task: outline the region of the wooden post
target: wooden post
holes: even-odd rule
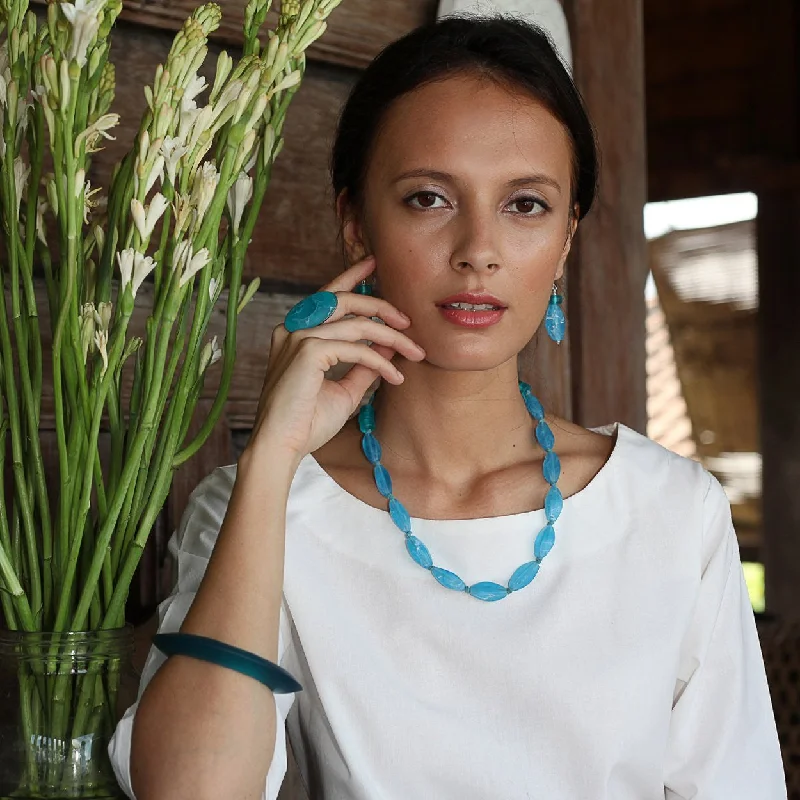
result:
[[[645,313],[644,287],[647,275],[646,245],[642,217],[646,194],[646,163],[642,0],[562,0],[570,26],[576,82],[584,97],[597,130],[602,159],[599,200],[589,216],[582,223],[568,267],[568,295],[566,307],[570,328],[573,419],[582,425],[595,426],[618,420],[641,432],[646,432]]]
[[[800,188],[768,191],[760,194],[757,227],[759,275],[759,361],[761,396],[761,447],[763,462],[763,546],[766,581],[766,605],[768,612],[787,620],[800,620],[800,439],[800,327],[797,320],[797,301],[800,289]]]

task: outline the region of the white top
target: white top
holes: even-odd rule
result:
[[[544,798],[557,800],[785,800],[786,789],[768,687],[727,500],[719,483],[697,463],[675,455],[620,423],[618,441],[607,464],[584,490],[567,499],[556,529],[556,543],[531,585],[499,602],[487,603],[444,588],[408,557],[402,536],[386,512],[369,506],[342,489],[310,455],[300,465],[289,496],[279,662],[304,685],[301,694],[277,696],[278,739],[263,798],[275,800],[286,770],[284,718],[311,800],[467,800]],[[454,571],[470,584],[487,579],[504,584],[517,566],[531,559],[533,539],[546,521],[542,510],[493,518],[451,521],[412,520],[414,532],[428,545],[436,564]],[[178,585],[160,608],[161,632],[177,631],[201,580],[235,480],[235,466],[216,469],[194,492],[177,534]],[[125,714],[109,747],[120,784],[132,798],[128,758],[135,705]],[[164,658],[152,649],[141,680],[144,687]],[[598,430],[613,435],[615,425]]]

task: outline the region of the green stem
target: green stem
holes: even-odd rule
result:
[[[83,492],[80,501],[80,515],[75,537],[72,540],[54,629],[62,632],[67,621],[69,593],[72,589],[85,523],[90,507],[94,458],[90,456],[86,459],[87,465],[84,471]],[[114,369],[124,349],[126,331],[132,309],[125,311],[121,320],[114,332],[109,359],[109,367],[102,379],[96,394],[93,420],[89,441],[97,444],[105,398],[113,379]],[[102,569],[105,555],[110,539],[101,534],[99,543],[96,547],[89,573],[92,578],[85,583],[76,612],[72,630],[81,630],[85,624],[87,612],[97,585],[97,578]],[[103,531],[108,527],[110,516],[106,518]]]
[[[259,211],[270,182],[271,169],[257,179],[254,191],[254,198],[240,236],[233,246],[233,255],[231,259],[231,280],[229,288],[223,373],[214,403],[204,423],[191,443],[183,448],[174,458],[173,467],[177,468],[198,452],[210,435],[218,421],[224,408],[232,378],[235,359],[238,296],[243,268],[245,250],[251,239]]]
[[[156,385],[148,397],[141,427],[136,436],[111,507],[101,529],[91,568],[72,621],[72,629],[81,629],[85,621],[91,596],[100,577],[106,552],[110,544],[126,494],[130,491],[140,464],[146,441],[153,424],[163,371],[169,344],[169,333],[177,311],[174,302],[168,304],[165,315],[167,323],[167,332],[160,341],[158,355],[161,368],[156,371]]]
[[[24,530],[31,592],[30,598],[33,608],[34,615],[40,615],[42,608],[42,588],[37,555],[38,551],[33,515],[24,468],[24,453],[22,445],[21,428],[16,383],[13,369],[3,369],[5,384],[5,395],[7,399],[12,442],[12,466],[17,500]],[[4,296],[0,305],[0,348],[4,365],[14,364],[5,301]],[[15,258],[15,249],[12,243],[10,255]]]

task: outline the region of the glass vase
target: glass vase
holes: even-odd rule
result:
[[[85,632],[49,633],[0,632],[0,800],[73,800],[79,798],[119,798],[124,796],[118,788],[107,753],[107,746],[118,720],[135,697],[136,677],[132,669],[133,627]]]

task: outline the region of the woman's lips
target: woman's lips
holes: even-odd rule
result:
[[[494,310],[468,310],[439,306],[439,310],[448,321],[459,326],[471,328],[480,328],[489,327],[498,323],[507,309],[501,308]]]

